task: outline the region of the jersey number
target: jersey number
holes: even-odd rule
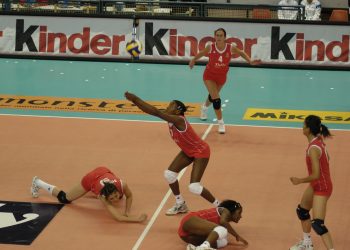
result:
[[[219,56],[218,60],[221,64],[223,60],[221,54],[220,57]]]

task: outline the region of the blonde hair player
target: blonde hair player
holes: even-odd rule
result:
[[[221,107],[221,103],[220,92],[222,88],[226,82],[227,77],[227,73],[229,70],[229,64],[233,55],[234,54],[238,54],[242,57],[251,65],[257,65],[262,62],[259,60],[252,60],[244,51],[239,49],[235,46],[231,44],[226,43],[226,32],[222,27],[214,31],[215,42],[207,46],[195,56],[190,60],[189,65],[190,69],[192,69],[196,61],[206,55],[209,57],[209,61],[206,66],[203,76],[203,80],[206,87],[209,93],[208,97],[203,105],[202,104],[200,119],[205,120],[207,119],[207,115],[208,107],[212,104],[217,117],[218,125],[218,132],[224,135],[225,131],[225,127]]]

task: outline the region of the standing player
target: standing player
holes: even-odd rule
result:
[[[242,217],[242,206],[238,202],[231,200],[225,200],[216,208],[207,209],[189,213],[181,220],[178,232],[181,239],[188,243],[187,250],[212,250],[212,249],[225,247],[228,243],[228,233],[235,237],[237,241],[241,241],[244,245],[248,245],[248,242],[237,233],[230,224],[231,220],[237,224]]]
[[[320,117],[311,115],[305,118],[303,129],[303,134],[307,137],[309,144],[306,151],[306,160],[309,176],[304,178],[291,177],[290,179],[293,184],[296,185],[303,183],[309,183],[302,197],[301,202],[298,206],[296,211],[298,216],[301,221],[302,228],[304,235],[304,239],[289,249],[292,250],[313,250],[313,246],[310,234],[312,227],[317,234],[321,236],[324,244],[328,250],[332,250],[333,248],[332,238],[324,222],[326,214],[326,210],[327,202],[332,192],[332,184],[329,167],[329,158],[323,139],[331,136],[331,135],[327,127],[321,123]],[[309,212],[311,208],[312,210],[313,219],[311,221]]]
[[[188,212],[188,209],[184,199],[180,193],[177,177],[180,171],[192,163],[193,163],[189,188],[190,192],[201,196],[216,206],[219,206],[219,201],[215,199],[213,195],[206,188],[202,186],[200,182],[209,161],[210,153],[209,145],[200,138],[195,132],[187,120],[184,115],[187,109],[183,103],[177,100],[171,101],[170,103],[164,112],[145,102],[137,96],[126,91],[125,98],[132,102],[144,112],[164,120],[168,122],[169,131],[172,138],[181,149],[180,153],[175,158],[168,168],[164,173],[164,176],[168,183],[176,199],[176,204],[166,212],[166,215],[174,215],[180,213],[184,213]]]
[[[203,105],[202,104],[200,119],[205,120],[207,119],[207,112],[208,108],[212,103],[218,122],[218,132],[222,134],[225,133],[225,127],[221,109],[221,103],[220,92],[226,81],[227,77],[227,73],[229,69],[229,64],[233,54],[238,54],[242,57],[248,62],[252,65],[256,65],[260,64],[260,60],[252,60],[245,52],[230,44],[226,43],[226,32],[222,27],[214,31],[215,38],[215,42],[210,45],[206,46],[206,48],[198,53],[196,56],[191,59],[188,66],[192,69],[196,61],[202,57],[208,54],[209,61],[204,72],[203,77],[204,82],[207,89],[209,93],[208,97]]]
[[[31,193],[34,198],[39,197],[39,189],[43,189],[57,198],[60,203],[68,204],[84,195],[90,191],[98,197],[115,220],[123,222],[144,222],[147,218],[147,214],[142,214],[139,216],[130,215],[130,211],[132,202],[132,193],[127,184],[105,167],[98,167],[83,177],[80,183],[74,186],[71,190],[66,193],[59,188],[43,181],[36,176],[33,179],[31,189]],[[125,211],[122,213],[116,209],[115,205],[125,194],[126,201]]]

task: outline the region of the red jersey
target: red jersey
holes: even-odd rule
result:
[[[192,127],[184,116],[180,116],[184,119],[186,127],[185,127],[184,131],[180,131],[175,127],[173,123],[168,123],[170,135],[175,142],[187,156],[197,158],[209,158],[210,154],[210,150],[209,145],[200,138],[195,132]]]
[[[309,151],[311,147],[315,147],[318,148],[321,153],[319,160],[320,172],[320,178],[311,182],[311,186],[313,187],[315,195],[316,194],[321,195],[325,195],[329,196],[331,194],[332,190],[332,183],[330,175],[329,162],[328,155],[326,149],[326,147],[323,141],[320,137],[316,137],[310,142],[306,151],[306,161],[309,175],[313,174],[312,173],[312,164],[311,159],[309,155]]]
[[[227,43],[226,44],[225,48],[221,51],[216,47],[216,43],[212,43],[211,45],[211,49],[208,54],[209,60],[208,64],[206,66],[206,71],[216,74],[225,74],[228,72],[229,68],[229,64],[231,60],[232,55],[231,51],[232,45]]]
[[[90,191],[97,195],[99,195],[101,190],[104,186],[104,182],[106,182],[113,183],[116,187],[121,196],[121,199],[124,194],[122,184],[122,180],[113,174],[108,168],[104,167],[98,167],[83,177],[81,184],[82,184],[86,191]]]
[[[191,212],[188,214],[181,220],[180,225],[178,229],[178,235],[181,237],[185,237],[189,235],[186,231],[183,230],[183,226],[186,221],[192,217],[196,216],[205,220],[210,221],[214,223],[219,225],[220,221],[220,215],[218,211],[218,208],[209,208],[211,209],[207,209],[194,212]]]

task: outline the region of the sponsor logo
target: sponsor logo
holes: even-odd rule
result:
[[[61,111],[70,112],[90,112],[122,114],[145,114],[137,106],[126,100],[93,99],[91,98],[70,98],[56,97],[34,96],[0,95],[0,109],[10,109],[33,110]],[[199,116],[200,104],[198,103],[185,103],[188,107],[187,116]],[[170,102],[161,102],[149,101],[150,104],[161,110],[165,110]]]
[[[303,122],[305,118],[309,115],[317,115],[326,123],[350,124],[350,112],[326,111],[299,110],[293,110],[271,109],[248,108],[245,113],[243,119],[246,120],[274,121],[293,122]]]

